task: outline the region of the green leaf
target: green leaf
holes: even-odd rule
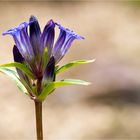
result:
[[[74,79],[63,79],[65,80],[57,81],[53,82],[48,84],[43,90],[42,92],[38,97],[38,99],[42,101],[46,99],[45,98],[57,88],[57,87],[67,85],[75,85],[73,84],[80,85],[88,85],[91,83],[82,80]]]
[[[55,87],[67,85],[74,85],[72,84],[81,85],[89,85],[90,83],[82,80],[76,79],[64,79],[64,80],[53,82],[55,83]]]
[[[1,67],[15,67],[19,69],[23,72],[29,77],[32,79],[34,79],[34,76],[31,71],[26,65],[16,62],[11,62],[13,63],[9,63],[1,65],[0,66]]]
[[[50,83],[46,86],[38,97],[38,100],[42,101],[45,100],[46,97],[55,90],[55,85],[53,81],[52,83]]]
[[[19,78],[18,77],[17,73],[14,71],[10,69],[2,67],[0,67],[0,72],[1,72],[7,75],[13,79],[16,83],[20,90],[24,93],[28,95],[27,89],[25,87],[21,82]]]
[[[64,65],[56,70],[56,74],[57,74],[71,67],[83,64],[86,64],[91,63],[95,61],[95,59],[91,59],[93,60],[80,60],[74,61]]]

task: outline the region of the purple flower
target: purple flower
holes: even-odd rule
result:
[[[65,28],[59,24],[55,24],[59,27],[60,30],[60,33],[58,38],[54,46],[53,51],[53,53],[52,51],[54,57],[57,63],[58,62],[64,57],[64,56],[70,47],[72,43],[75,39],[81,40],[84,39],[84,38],[78,35],[74,32],[66,28]]]
[[[9,30],[8,31],[3,33],[3,35],[9,34],[13,36],[15,43],[15,45],[13,49],[13,53],[15,62],[23,63],[27,65],[33,73],[35,75],[36,79],[40,79],[47,82],[56,80],[55,79],[55,66],[64,56],[70,47],[72,43],[75,39],[80,40],[84,38],[78,35],[74,32],[56,23],[52,20],[49,21],[44,28],[43,32],[42,33],[37,19],[33,16],[31,16],[29,20],[29,23],[25,22],[24,22],[17,27]],[[54,44],[55,32],[55,28],[56,24],[59,27],[60,31],[57,41]],[[28,78],[18,69],[18,73],[20,77],[27,80]],[[44,58],[47,59],[45,64],[42,62],[44,62]],[[47,53],[45,53],[46,48],[47,49]],[[29,30],[28,32],[28,28],[29,26]]]

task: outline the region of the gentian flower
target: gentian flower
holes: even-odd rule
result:
[[[51,20],[48,22],[44,28],[43,32],[42,33],[37,19],[33,16],[31,16],[29,20],[29,22],[25,22],[21,23],[18,27],[10,29],[2,34],[5,35],[9,34],[13,37],[15,44],[13,48],[13,54],[15,63],[19,63],[24,65],[33,75],[34,79],[30,79],[28,75],[21,68],[16,66],[17,72],[19,76],[20,80],[27,89],[28,92],[30,96],[34,99],[38,99],[38,97],[46,86],[50,83],[51,83],[55,82],[57,70],[58,70],[58,63],[65,55],[69,49],[71,45],[74,40],[80,40],[85,39],[81,36],[80,36],[73,31],[70,30]],[[56,25],[59,28],[60,32],[56,42],[54,42],[55,36],[55,29]],[[86,61],[84,61],[80,63],[89,63]],[[49,92],[51,92],[56,88],[54,87],[55,88]],[[71,81],[67,82],[68,83]],[[28,84],[28,89],[27,87]]]
[[[17,84],[21,91],[28,95],[32,99],[34,100],[35,104],[36,120],[37,140],[43,140],[42,114],[42,103],[46,98],[49,95],[59,86],[75,84],[80,85],[88,85],[89,83],[83,80],[71,79],[56,80],[56,75],[65,70],[69,68],[77,65],[89,63],[95,60],[80,60],[74,61],[59,67],[58,63],[65,55],[69,49],[71,45],[74,40],[80,40],[85,39],[78,35],[73,31],[70,30],[51,20],[45,26],[42,33],[37,19],[33,16],[30,16],[29,22],[25,22],[21,23],[18,27],[10,29],[2,34],[5,35],[10,34],[13,38],[15,43],[13,48],[13,52],[14,62],[1,65],[0,67],[0,71],[6,74],[16,81]],[[55,35],[55,27],[59,28],[60,32],[55,42],[54,43]],[[10,69],[7,67],[15,67],[16,71]]]

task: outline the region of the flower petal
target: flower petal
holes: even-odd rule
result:
[[[41,45],[41,41],[40,43],[41,39],[40,41],[41,32],[39,24],[37,19],[33,16],[31,16],[30,19],[31,25],[30,23],[29,29],[30,35],[30,39],[34,52],[35,55],[40,55],[41,56],[43,52],[43,47]]]
[[[24,63],[24,59],[20,53],[16,45],[15,44],[13,48],[13,52],[14,60],[15,62]],[[25,80],[25,81],[29,83],[29,79],[28,78],[22,71],[17,68],[16,69],[18,74],[20,78]]]
[[[84,39],[84,38],[78,35],[74,32],[66,28],[65,28],[62,26],[58,24],[55,24],[59,27],[60,31],[59,36],[55,44],[53,51],[53,55],[56,61],[57,64],[64,56],[70,47],[72,43],[75,39],[80,40]]]
[[[21,54],[20,53],[16,45],[14,45],[13,49],[13,53],[14,61],[16,62],[23,63],[25,61]]]
[[[48,50],[48,55],[50,58],[52,50],[54,42],[55,31],[54,33],[55,23],[52,21],[54,20],[50,20],[46,25],[43,32],[41,38],[41,40],[43,44],[44,49],[46,46]]]
[[[4,33],[2,34],[4,35],[9,34],[13,36],[15,43],[19,51],[26,61],[27,60],[28,62],[32,61],[32,60],[34,56],[33,50],[31,45],[29,37],[27,32],[27,28],[30,23],[23,22],[23,23],[18,26],[18,27],[11,29]]]
[[[43,78],[43,84],[48,84],[46,83],[50,82],[54,81],[55,75],[55,61],[54,57],[51,57],[49,62],[46,67]]]

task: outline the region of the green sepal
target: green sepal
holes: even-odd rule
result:
[[[46,66],[48,62],[48,50],[46,46],[44,49],[43,58],[42,56],[42,61],[44,69],[45,69]]]
[[[60,67],[61,68],[56,69],[56,74],[57,74],[71,67],[83,64],[86,64],[91,63],[95,61],[95,59],[91,59],[93,60],[79,60],[73,61]]]
[[[1,72],[7,75],[16,82],[17,85],[20,90],[24,93],[28,95],[28,92],[24,85],[22,84],[17,74],[14,70],[8,69],[9,68],[0,67],[0,72]]]
[[[46,86],[38,97],[38,100],[42,100],[41,101],[45,100],[46,97],[54,91],[57,87],[67,85],[88,85],[91,83],[82,80],[74,79],[63,79],[65,80],[57,81],[50,83]]]
[[[2,67],[15,67],[19,69],[29,77],[32,79],[34,79],[34,76],[30,69],[25,65],[17,62],[11,62],[13,63],[8,63],[0,65],[0,69]]]

